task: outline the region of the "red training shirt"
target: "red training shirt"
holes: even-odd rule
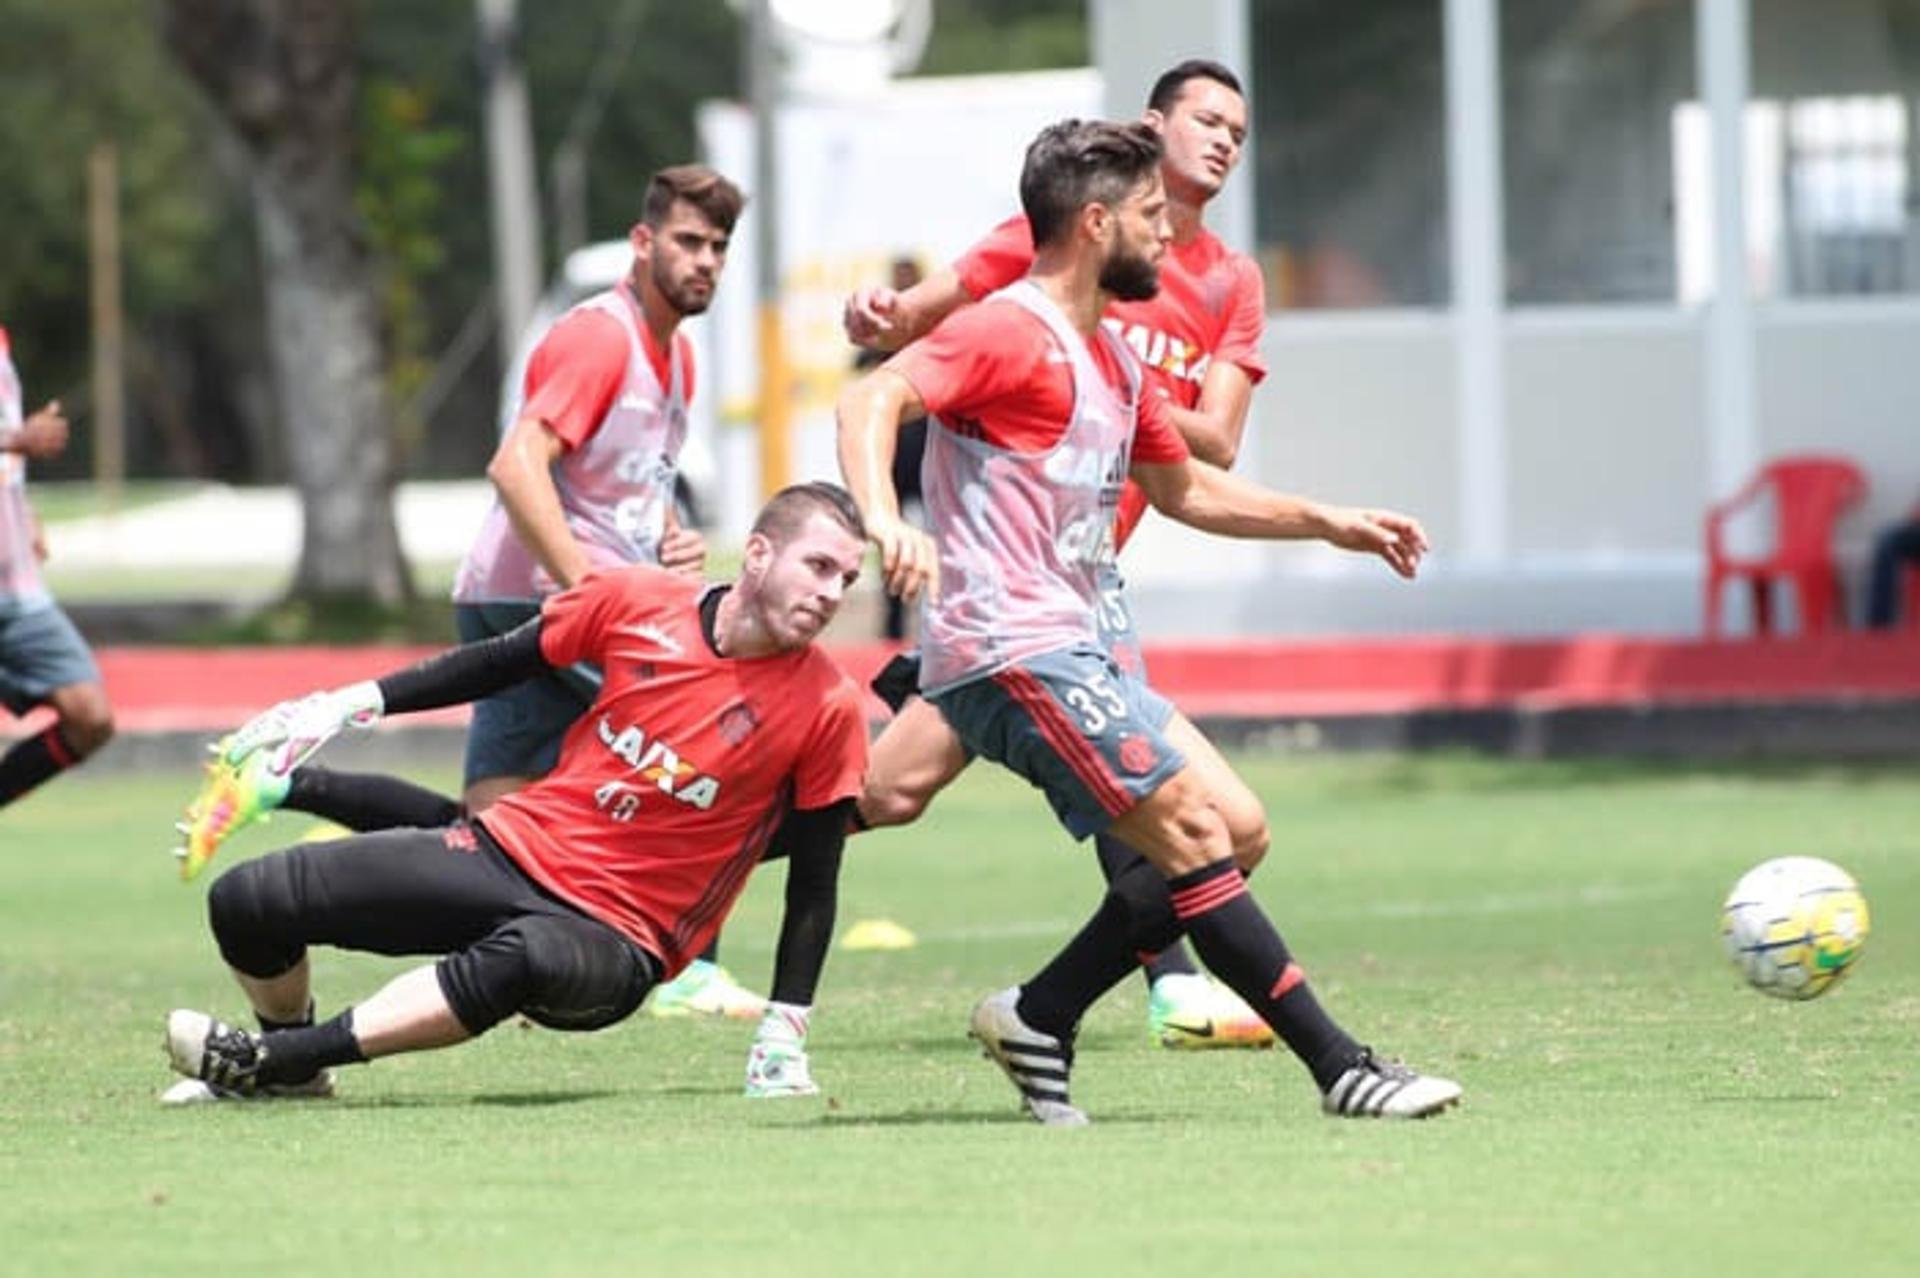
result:
[[[886,366],[906,377],[941,426],[1011,452],[1038,453],[1052,449],[1065,434],[1075,399],[1070,363],[1053,334],[1040,319],[1016,302],[990,301],[955,312],[929,334],[892,357]],[[1142,394],[1130,460],[1158,464],[1179,464],[1190,455],[1184,440],[1171,423],[1162,396]],[[1129,389],[1125,371],[1108,343],[1094,339],[1088,343],[1096,368],[1124,401]]]
[[[787,810],[823,808],[859,794],[867,756],[867,733],[859,690],[829,657],[815,646],[753,659],[724,658],[710,648],[698,608],[706,585],[647,565],[591,574],[573,589],[549,597],[542,606],[541,652],[556,668],[587,660],[603,670],[603,685],[592,707],[568,730],[554,772],[486,809],[479,823],[537,883],[659,956],[670,976],[699,954],[714,935]]]
[[[1185,244],[1170,244],[1159,268],[1160,289],[1153,299],[1115,302],[1109,306],[1104,321],[1131,346],[1147,372],[1147,385],[1186,410],[1196,408],[1207,370],[1215,359],[1239,366],[1256,386],[1268,372],[1260,349],[1265,317],[1264,283],[1257,264],[1203,228]],[[1025,275],[1035,256],[1030,226],[1023,214],[1005,220],[952,264],[960,282],[970,296],[977,300]],[[1117,518],[1116,544],[1124,546],[1148,504],[1137,485],[1128,484]]]
[[[602,424],[626,376],[630,352],[627,334],[612,316],[589,308],[578,308],[559,318],[531,354],[524,380],[523,416],[532,415],[545,423],[571,451],[590,437]],[[630,291],[622,284],[616,290],[633,309],[646,356],[661,387],[671,384],[668,353],[658,347]],[[686,401],[691,404],[694,393],[694,363],[686,334],[676,331],[673,336],[684,374]]]

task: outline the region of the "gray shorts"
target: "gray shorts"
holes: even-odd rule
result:
[[[72,622],[58,606],[50,606],[11,616],[0,614],[0,700],[16,715],[45,702],[54,690],[74,684],[101,683],[101,676],[88,645]]]
[[[1124,583],[1116,568],[1107,568],[1099,577],[1094,617],[1097,634],[1103,646],[1111,653],[1122,672],[1145,679],[1145,661],[1140,639],[1125,597]]]
[[[599,688],[600,672],[585,664],[539,676],[475,703],[466,744],[464,778],[468,787],[483,779],[510,776],[542,777],[555,767],[566,730],[589,708]],[[459,640],[466,644],[509,632],[540,614],[538,604],[456,604],[455,617]]]
[[[1174,776],[1187,761],[1164,735],[1174,707],[1136,675],[1124,672],[1109,652],[1091,648],[1074,648],[1040,655],[935,695],[933,701],[969,751],[1002,764],[1041,790],[1070,834],[1078,840],[1101,831]]]

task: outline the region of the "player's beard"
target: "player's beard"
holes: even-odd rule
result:
[[[1158,267],[1155,261],[1117,245],[1113,252],[1102,266],[1098,280],[1099,287],[1117,300],[1126,301],[1142,301],[1154,297],[1158,291]]]
[[[663,267],[656,266],[653,273],[655,287],[672,308],[683,318],[704,313],[710,306],[717,287],[717,280],[710,281],[704,292],[697,287],[697,277],[691,274],[678,281],[671,278]]]

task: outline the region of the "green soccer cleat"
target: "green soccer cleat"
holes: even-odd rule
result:
[[[652,1016],[664,1018],[688,1017],[697,1015],[725,1017],[731,1019],[757,1019],[766,1011],[766,1001],[738,984],[724,968],[708,960],[696,959],[671,980],[655,988],[647,1007]]]
[[[176,828],[185,842],[174,849],[183,882],[194,878],[210,862],[222,844],[238,830],[263,819],[283,802],[290,786],[290,769],[284,773],[273,771],[270,751],[255,750],[236,761],[232,757],[232,737],[224,738],[212,747],[214,757],[207,765],[205,781]]]
[[[1151,984],[1148,1006],[1149,1037],[1165,1048],[1180,1050],[1202,1050],[1228,1048],[1269,1048],[1275,1041],[1274,1031],[1236,993],[1205,976],[1195,973],[1162,976]]]

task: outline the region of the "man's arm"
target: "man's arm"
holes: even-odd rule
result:
[[[788,865],[783,922],[777,945],[771,997],[776,1002],[805,1006],[812,1004],[830,945],[837,912],[837,882],[846,837],[856,800],[846,799],[824,808],[790,811],[773,841],[768,854],[786,856]]]
[[[1418,521],[1393,511],[1336,506],[1278,492],[1237,477],[1207,463],[1190,459],[1177,464],[1136,463],[1130,471],[1156,509],[1170,518],[1211,533],[1247,539],[1320,540],[1346,550],[1377,555],[1402,577],[1413,578],[1429,543]]]
[[[865,522],[869,538],[880,551],[883,575],[888,592],[910,601],[924,588],[937,591],[937,551],[927,534],[903,522],[891,474],[901,423],[926,414],[925,404],[910,380],[884,366],[850,384],[841,394],[837,407],[838,457],[844,480]]]
[[[1254,384],[1252,377],[1240,365],[1224,361],[1215,361],[1209,365],[1196,406],[1192,409],[1167,405],[1167,417],[1186,441],[1194,456],[1223,469],[1232,468],[1242,442]]]
[[[830,945],[837,907],[837,881],[846,832],[853,814],[854,800],[848,797],[823,808],[791,811],[769,846],[767,857],[789,856],[784,920],[778,943],[771,996],[748,1054],[745,1095],[759,1099],[817,1094],[806,1049],[812,1006]]]
[[[536,617],[506,634],[461,645],[386,676],[280,703],[256,716],[223,740],[222,757],[233,765],[259,750],[273,750],[267,766],[281,776],[310,757],[345,727],[368,727],[385,715],[414,712],[476,700],[512,686],[551,668],[541,648],[542,618]]]
[[[561,589],[573,586],[590,569],[590,560],[568,526],[550,468],[565,453],[564,441],[539,418],[527,414],[517,419],[502,440],[486,471],[518,536]]]
[[[849,296],[843,307],[843,327],[849,342],[857,346],[892,352],[923,336],[954,310],[974,300],[964,288],[956,271],[949,265],[936,270],[906,290],[900,292],[884,285],[859,289]]]
[[[9,429],[0,427],[0,452],[15,452],[37,461],[58,456],[66,447],[69,437],[69,425],[58,400],[50,402],[29,416],[19,426]]]

